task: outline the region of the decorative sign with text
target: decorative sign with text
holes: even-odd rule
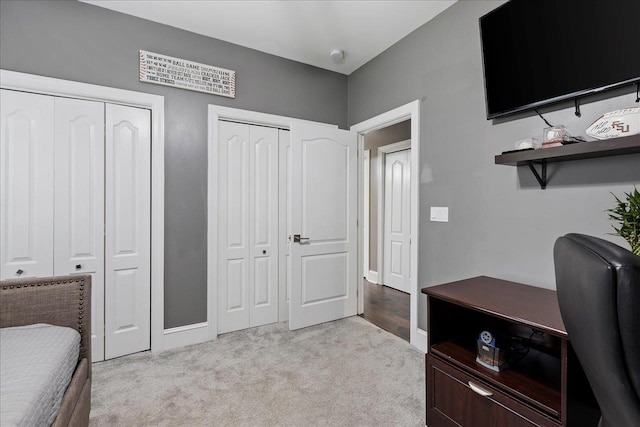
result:
[[[139,81],[202,92],[226,97],[235,98],[235,71],[225,69],[146,51],[139,50],[140,66]]]

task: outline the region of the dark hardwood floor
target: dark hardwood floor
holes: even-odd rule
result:
[[[361,316],[365,319],[381,328],[398,336],[408,341],[410,340],[410,295],[392,288],[386,286],[374,284],[364,279],[364,312]]]

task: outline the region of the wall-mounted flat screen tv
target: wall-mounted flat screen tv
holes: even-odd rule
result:
[[[640,82],[640,0],[511,0],[480,18],[480,25],[487,113],[487,120],[621,86]]]

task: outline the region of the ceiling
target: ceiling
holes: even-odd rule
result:
[[[453,4],[457,0],[440,0],[406,1],[402,0],[382,1],[355,0],[349,1],[278,1],[260,0],[256,1],[232,0],[223,1],[201,0],[78,0],[91,4],[186,30],[254,49],[278,56],[348,75]],[[341,49],[346,54],[342,63],[334,63],[329,54],[334,49]]]

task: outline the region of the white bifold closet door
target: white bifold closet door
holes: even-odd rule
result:
[[[150,110],[106,104],[105,154],[105,313],[105,359],[150,349],[150,253],[151,249],[150,218],[151,163]]]
[[[92,361],[98,361],[150,349],[150,112],[146,110],[97,102],[2,90],[1,103],[0,186],[1,280],[73,274],[92,274],[91,316],[92,344]]]
[[[1,208],[0,215],[1,263],[0,279],[5,280],[22,278],[53,276],[53,181],[54,165],[52,161],[54,146],[54,97],[5,90],[0,90],[0,105],[1,122],[0,153],[0,192]]]
[[[92,361],[104,361],[104,290],[105,286],[104,243],[104,124],[105,103],[64,98],[55,98],[55,109],[54,200],[54,275],[83,274],[92,274],[91,307]]]
[[[218,242],[218,333],[222,333],[277,322],[278,314],[278,129],[220,121],[219,126],[219,147]]]
[[[289,220],[291,208],[291,180],[289,179],[291,175],[291,156],[290,131],[279,129],[279,213],[278,211],[279,222],[279,317],[278,321],[283,322],[289,320],[289,306],[291,291],[291,281],[289,275],[291,260],[290,256],[291,252],[291,242],[289,238],[292,234]]]

